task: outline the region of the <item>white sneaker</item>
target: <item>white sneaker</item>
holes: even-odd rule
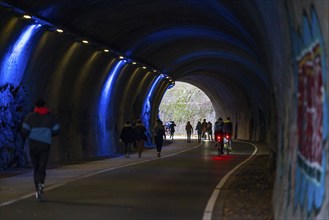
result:
[[[43,201],[44,199],[44,192],[43,194],[44,185],[40,183],[39,182],[38,187],[36,194],[36,198],[40,201]]]

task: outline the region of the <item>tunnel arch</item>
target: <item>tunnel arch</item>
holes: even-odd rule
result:
[[[172,18],[164,18],[158,22],[134,23],[130,28],[136,29],[140,25],[144,25],[135,38],[126,39],[123,35],[130,29],[122,30],[120,38],[126,44],[122,48],[127,56],[138,57],[151,63],[156,59],[161,61],[158,66],[166,73],[173,74],[172,80],[179,80],[188,82],[202,88],[215,105],[219,114],[232,115],[233,119],[243,121],[239,138],[255,140],[259,140],[259,132],[251,132],[256,135],[250,135],[248,129],[251,120],[257,129],[261,113],[266,119],[273,103],[265,101],[271,89],[271,79],[265,71],[258,59],[257,46],[244,25],[224,7],[217,5],[211,10],[221,23],[209,22],[212,17],[207,14],[201,15],[199,9],[205,10],[211,5],[203,5],[196,2],[189,5],[177,5],[196,17],[188,19],[178,18],[174,24]],[[97,44],[84,45],[80,41],[85,38],[71,33],[64,35],[45,29],[49,26],[48,22],[44,27],[43,35],[39,45],[38,53],[54,48],[56,59],[51,62],[44,58],[49,65],[55,67],[50,71],[52,76],[45,80],[49,83],[47,90],[49,98],[52,99],[52,107],[62,114],[66,121],[74,121],[75,126],[63,126],[73,139],[64,141],[69,149],[73,146],[82,146],[82,150],[74,148],[70,150],[77,157],[85,157],[98,151],[106,145],[117,146],[117,141],[122,124],[126,119],[135,120],[139,117],[143,117],[145,112],[141,106],[145,105],[145,99],[149,101],[150,114],[144,122],[151,129],[158,114],[158,107],[164,93],[170,84],[168,81],[160,82],[151,96],[145,91],[150,90],[156,76],[151,69],[146,71],[148,77],[142,77],[143,67],[128,64],[117,76],[115,93],[122,93],[122,97],[113,97],[114,101],[106,102],[108,107],[97,113],[97,106],[98,94],[102,94],[102,85],[116,62],[116,52],[110,55],[105,55],[97,49]],[[44,10],[38,9],[42,19],[64,19],[52,17],[55,12],[47,8],[47,18]],[[97,116],[102,129],[94,129],[99,125],[80,118],[83,115],[92,118]],[[108,155],[117,149],[106,149],[102,154]],[[91,92],[92,87],[87,85],[87,81],[94,82],[95,91]],[[88,145],[94,143],[96,138],[98,144],[92,149],[88,149]],[[67,22],[68,30],[72,30],[73,19]],[[73,84],[73,93],[68,96],[63,94],[63,91],[69,92]],[[143,82],[136,91],[135,81]],[[133,20],[134,13],[124,21],[128,22]],[[86,127],[89,123],[93,129],[82,129],[78,127]],[[81,92],[87,96],[90,100],[82,99]],[[40,71],[37,65],[33,68],[33,72]],[[109,106],[116,106],[123,110],[113,109]],[[80,87],[88,89],[78,93]],[[70,109],[69,114],[65,114],[65,109]],[[97,75],[97,79],[91,77],[90,74]],[[32,63],[38,63],[39,56]],[[61,7],[62,3],[58,3],[56,7]],[[108,111],[113,112],[106,117]],[[174,58],[167,55],[175,54]],[[147,11],[146,17],[151,16]],[[33,3],[26,4],[33,7]],[[84,109],[82,115],[79,110]],[[244,110],[239,112],[233,109]],[[217,29],[220,24],[222,29]],[[85,20],[87,26],[90,24]],[[54,46],[50,47],[49,42]],[[84,39],[93,39],[89,37]]]
[[[49,109],[60,116],[63,133],[54,143],[52,161],[79,160],[95,157],[104,144],[99,144],[98,111],[99,99],[104,84],[112,68],[122,55],[128,63],[118,76],[113,102],[104,111],[113,110],[108,123],[104,122],[103,131],[107,132],[110,148],[104,154],[118,151],[118,136],[125,118],[142,117],[146,99],[150,110],[146,120],[151,129],[158,115],[158,107],[167,88],[173,85],[168,79],[187,82],[201,88],[211,99],[220,114],[231,114],[238,123],[238,138],[262,142],[270,149],[278,166],[275,193],[275,211],[278,218],[287,217],[328,218],[327,209],[329,202],[326,190],[329,182],[327,166],[329,146],[328,141],[328,99],[329,95],[328,68],[328,19],[320,19],[328,17],[328,1],[307,0],[301,1],[261,1],[257,0],[241,1],[234,5],[230,0],[212,1],[164,0],[114,1],[107,0],[85,1],[78,0],[66,1],[45,0],[41,1],[19,0],[5,0],[0,2],[0,55],[1,69],[9,66],[4,57],[13,51],[12,47],[20,37],[23,30],[32,25],[42,25],[29,43],[31,55],[16,63],[25,66],[20,71],[22,78],[17,82],[4,84],[2,74],[0,84],[2,94],[0,118],[7,123],[9,117],[4,117],[3,113],[17,118],[16,124],[30,110],[35,99],[42,96],[50,100]],[[311,124],[309,118],[300,123],[296,120],[304,117],[304,109],[299,103],[305,99],[299,98],[302,92],[311,91],[312,83],[303,86],[299,78],[308,81],[304,69],[298,67],[304,65],[302,57],[322,67],[312,71],[322,82],[320,95],[310,92],[312,100],[317,100],[322,117],[313,115],[324,133],[312,150],[323,155],[312,162],[308,157],[303,157],[305,145],[299,133],[303,131],[303,123]],[[15,132],[8,126],[0,132],[1,145],[20,146],[14,137]],[[313,55],[313,50],[322,58],[317,60],[315,56],[304,57],[306,50]],[[163,78],[148,96],[155,81],[162,74]],[[307,170],[316,171],[321,178],[315,178]],[[26,13],[33,15],[31,20],[21,18]],[[313,135],[318,131],[308,126],[308,132]],[[63,28],[64,34],[57,33],[55,28]],[[82,44],[81,39],[88,39],[89,44]],[[309,166],[314,161],[319,169]],[[105,53],[103,48],[108,48],[111,52]],[[132,61],[139,61],[135,66]]]

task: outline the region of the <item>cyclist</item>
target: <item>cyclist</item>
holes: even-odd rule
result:
[[[227,145],[229,150],[231,151],[231,140],[233,127],[232,120],[231,122],[230,117],[227,117],[225,121],[224,119],[223,127],[223,131],[226,137],[227,135],[228,137],[228,145]]]
[[[224,143],[223,136],[223,128],[224,122],[223,124],[223,119],[220,117],[215,123],[214,130],[214,134],[215,142],[216,142],[215,144],[218,149],[218,153],[221,154],[223,154]],[[218,146],[218,142],[220,142],[220,146]]]
[[[224,133],[232,135],[232,131],[233,125],[231,119],[230,121],[230,117],[226,117],[228,118],[225,120],[224,119],[223,126]]]

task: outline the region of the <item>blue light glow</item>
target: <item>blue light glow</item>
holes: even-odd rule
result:
[[[41,26],[40,24],[36,25],[31,25],[27,27],[27,28],[23,30],[21,35],[13,45],[13,46],[9,48],[6,52],[2,61],[0,65],[0,84],[4,84],[9,83],[17,87],[20,83],[24,74],[30,55],[32,49],[30,40],[37,32]]]
[[[98,113],[99,117],[98,125],[99,127],[99,141],[100,145],[98,149],[97,155],[99,156],[110,155],[111,151],[110,146],[111,146],[110,142],[111,138],[109,129],[107,129],[110,122],[110,116],[112,115],[112,111],[110,107],[112,97],[114,97],[113,91],[113,87],[115,83],[116,79],[118,75],[126,64],[126,60],[120,60],[110,71],[107,80],[106,80],[102,90],[101,97],[99,103]]]
[[[161,79],[165,77],[162,73],[161,75],[157,76],[148,92],[148,94],[143,104],[142,114],[141,117],[146,128],[148,131],[150,128],[150,120],[152,107],[151,102],[151,98],[153,97],[155,89],[161,80]]]

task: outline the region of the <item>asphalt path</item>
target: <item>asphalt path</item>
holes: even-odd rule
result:
[[[241,163],[247,159],[254,150],[253,145],[234,141],[232,154],[218,157],[213,143],[204,141],[201,146],[178,154],[114,169],[70,182],[46,192],[46,198],[45,202],[39,202],[32,196],[7,205],[0,208],[0,216],[1,220],[12,219],[73,219],[113,219],[128,220],[132,219],[155,220],[194,220],[201,220],[208,202],[214,190],[223,177]]]

